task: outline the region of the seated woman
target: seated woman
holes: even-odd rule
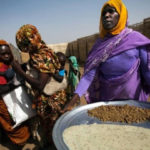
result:
[[[11,82],[12,77],[13,79],[14,73],[11,67],[11,62],[13,58],[13,56],[10,49],[9,45],[6,41],[2,40],[0,40],[0,126],[2,129],[6,134],[12,142],[13,143],[19,145],[23,145],[28,139],[30,135],[28,127],[25,125],[21,125],[16,128],[13,128],[14,123],[10,115],[4,102],[2,98],[2,94],[6,93],[13,89],[14,87],[12,83]]]

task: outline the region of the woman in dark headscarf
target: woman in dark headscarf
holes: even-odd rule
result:
[[[57,72],[58,72],[60,68],[60,64],[58,59],[54,52],[49,48],[46,45],[42,40],[40,35],[36,27],[32,25],[28,24],[21,26],[16,35],[16,42],[20,50],[24,52],[28,52],[30,56],[29,65],[30,67],[35,69],[38,73],[38,77],[33,77],[23,71],[18,63],[14,61],[12,66],[31,86],[32,88],[32,93],[34,97],[34,100],[33,107],[36,108],[38,115],[42,118],[42,122],[47,135],[44,137],[49,139],[53,136],[51,134],[53,126],[60,113],[59,112],[63,106],[66,102],[66,95],[65,90],[61,90],[51,95],[46,95],[43,91],[44,88],[50,78],[51,77]]]
[[[73,104],[84,94],[88,103],[91,103],[101,101],[109,101],[117,99],[123,100],[130,99],[142,101],[147,101],[148,96],[150,92],[147,87],[150,86],[150,40],[138,32],[132,30],[127,27],[127,21],[128,15],[127,10],[125,6],[121,0],[108,0],[104,5],[101,11],[100,26],[100,36],[94,45],[88,56],[85,66],[85,71],[83,76],[78,85],[73,98],[63,111],[70,110]]]
[[[14,88],[9,84],[9,80],[11,80],[14,74],[14,73],[11,67],[11,62],[13,58],[9,45],[6,41],[2,40],[0,40],[0,88],[1,86],[0,91],[0,128],[2,128],[6,134],[13,143],[18,145],[22,145],[26,142],[30,135],[28,128],[25,124],[24,126],[23,124],[15,128],[13,128],[14,122],[12,119],[12,118],[7,109],[7,107],[3,100],[2,95],[3,94],[5,94]],[[8,72],[9,69],[9,74]]]

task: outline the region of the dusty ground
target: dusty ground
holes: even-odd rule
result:
[[[40,150],[38,144],[36,143],[31,139],[24,145],[26,146],[20,147],[18,149],[18,147],[11,143],[11,142],[3,132],[1,136],[0,134],[1,138],[0,136],[0,150]],[[82,97],[81,100],[81,105],[85,105],[86,103],[84,97]],[[81,76],[83,73],[83,67],[80,67]],[[44,149],[47,150],[55,150],[55,148],[47,148],[49,149]],[[68,71],[68,64],[66,64],[66,68]],[[0,132],[1,134],[1,130]]]

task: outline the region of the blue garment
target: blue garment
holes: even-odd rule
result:
[[[59,73],[60,76],[65,76],[65,70],[63,69],[64,70],[60,70]]]
[[[14,70],[12,68],[8,68],[6,72],[5,71],[5,75],[8,80],[13,78],[15,74]]]

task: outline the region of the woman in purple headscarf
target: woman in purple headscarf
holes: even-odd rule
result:
[[[125,6],[121,0],[110,0],[104,4],[101,12],[100,25],[100,38],[96,42],[90,52],[86,61],[84,74],[77,87],[73,98],[70,102],[64,109],[64,111],[70,110],[72,108],[73,104],[77,102],[82,95],[85,95],[87,103],[91,103],[100,101],[123,100],[130,99],[142,101],[147,101],[148,96],[150,92],[149,88],[150,84],[150,40],[138,32],[132,30],[127,27],[127,16],[128,18],[127,10]]]

